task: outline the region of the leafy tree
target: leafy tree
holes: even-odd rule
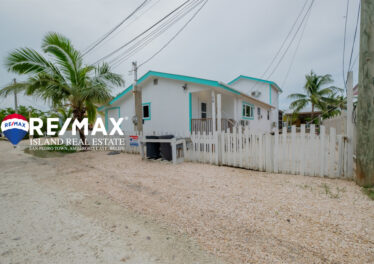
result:
[[[311,105],[312,111],[311,119],[314,120],[314,113],[316,108],[323,111],[328,111],[330,106],[336,106],[336,101],[334,96],[338,93],[342,91],[342,89],[332,86],[323,88],[325,86],[332,83],[333,81],[330,74],[324,75],[318,75],[311,71],[311,73],[305,76],[306,82],[303,88],[305,93],[295,93],[288,96],[288,98],[295,100],[290,104],[290,108],[294,110],[295,113],[299,112],[300,110],[309,105]]]
[[[6,59],[6,65],[9,71],[19,74],[29,75],[27,81],[20,83],[10,85],[0,90],[0,95],[6,96],[15,91],[19,92],[24,91],[26,95],[34,95],[51,102],[52,106],[56,108],[63,106],[72,108],[73,120],[82,121],[86,115],[91,123],[96,117],[96,109],[98,105],[107,103],[112,97],[110,93],[111,88],[115,86],[122,86],[124,82],[121,76],[112,72],[108,64],[104,63],[99,65],[83,65],[83,55],[77,50],[73,46],[69,39],[57,33],[47,33],[42,42],[42,50],[49,57],[46,57],[34,50],[29,48],[20,48],[10,53]],[[79,130],[80,137],[84,143],[85,137],[82,129]]]

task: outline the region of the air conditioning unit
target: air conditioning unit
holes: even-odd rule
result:
[[[261,93],[260,91],[253,91],[251,94],[252,96],[256,98],[260,97]]]

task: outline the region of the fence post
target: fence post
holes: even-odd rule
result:
[[[315,137],[316,139],[315,130],[315,124],[311,124],[310,127],[310,155],[309,155],[311,158],[310,162],[311,166],[310,165],[311,171],[311,176],[316,176],[317,160],[318,155],[314,155],[314,153],[318,153],[318,145],[316,148],[316,142]]]
[[[306,149],[305,142],[306,144],[305,133],[305,124],[301,124],[300,143],[299,149],[301,150],[300,169],[300,173],[301,175],[305,175],[305,159],[306,155],[305,154]]]
[[[278,129],[276,126],[274,134],[274,141],[273,158],[273,163],[274,173],[278,173],[278,140],[279,136]]]
[[[296,141],[296,126],[294,125],[292,126],[291,135],[291,168],[291,172],[292,174],[296,174],[296,150],[297,146]]]
[[[319,144],[320,144],[319,154],[318,154],[320,159],[319,166],[320,169],[319,174],[320,177],[324,177],[325,167],[325,128],[324,126],[320,126],[320,140]]]
[[[330,128],[329,139],[330,142],[329,147],[329,155],[330,153],[329,160],[329,176],[331,177],[335,177],[337,176],[335,171],[334,170],[335,165],[336,149],[336,129],[332,127]]]

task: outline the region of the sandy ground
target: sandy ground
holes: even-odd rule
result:
[[[65,263],[138,263],[222,263],[212,254],[202,250],[198,243],[185,234],[156,222],[151,218],[139,214],[122,206],[105,193],[89,193],[87,188],[80,189],[80,185],[74,186],[64,174],[59,174],[61,166],[70,167],[67,162],[73,161],[76,165],[80,163],[76,156],[62,156],[58,158],[38,158],[28,154],[24,154],[21,148],[14,150],[8,142],[0,141],[0,263]],[[85,175],[90,177],[87,169],[81,176]]]
[[[219,263],[209,253],[229,263],[374,263],[374,202],[368,199],[353,182],[309,177],[264,173],[232,168],[189,163],[174,165],[160,162],[142,161],[138,155],[121,154],[110,156],[104,151],[69,154],[58,158],[41,159],[23,154],[1,154],[1,167],[8,168],[3,172],[1,188],[2,199],[1,204],[1,248],[8,260],[27,258],[35,260],[39,249],[44,255],[41,260],[56,256],[70,260],[84,257],[87,249],[91,258],[106,263],[107,259],[117,261],[131,253],[128,263],[147,263],[158,251],[163,263]],[[122,226],[129,222],[137,226],[128,231]],[[10,164],[13,159],[27,162],[27,167],[18,163]],[[49,233],[43,240],[37,233],[41,231]],[[176,240],[171,245],[166,243],[168,236]],[[25,251],[15,246],[24,242]],[[81,234],[86,234],[75,242],[71,241]],[[51,241],[47,240],[48,235],[55,237]],[[132,243],[133,249],[129,248],[126,243]],[[39,225],[40,220],[43,227],[32,228]],[[49,224],[55,227],[46,229]],[[168,254],[171,249],[176,253]],[[0,149],[6,148],[0,143]],[[47,203],[43,207],[38,203]],[[67,250],[73,250],[72,256]]]

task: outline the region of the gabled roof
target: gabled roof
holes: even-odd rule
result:
[[[277,89],[278,89],[279,92],[283,92],[282,90],[275,82],[262,79],[252,77],[243,75],[241,75],[239,76],[233,80],[228,83],[230,85],[241,79],[245,79],[261,82],[266,83],[272,85]]]
[[[189,83],[194,83],[207,86],[220,88],[228,91],[237,95],[245,96],[268,106],[272,107],[272,106],[258,100],[249,96],[244,94],[225,83],[217,81],[200,78],[174,74],[159,72],[153,71],[149,71],[145,74],[138,80],[137,85],[139,85],[150,77],[157,77],[175,80],[183,81]],[[100,111],[105,107],[111,105],[121,98],[133,89],[133,85],[130,86],[120,93],[113,99],[109,103],[108,105],[102,106],[97,109]]]

